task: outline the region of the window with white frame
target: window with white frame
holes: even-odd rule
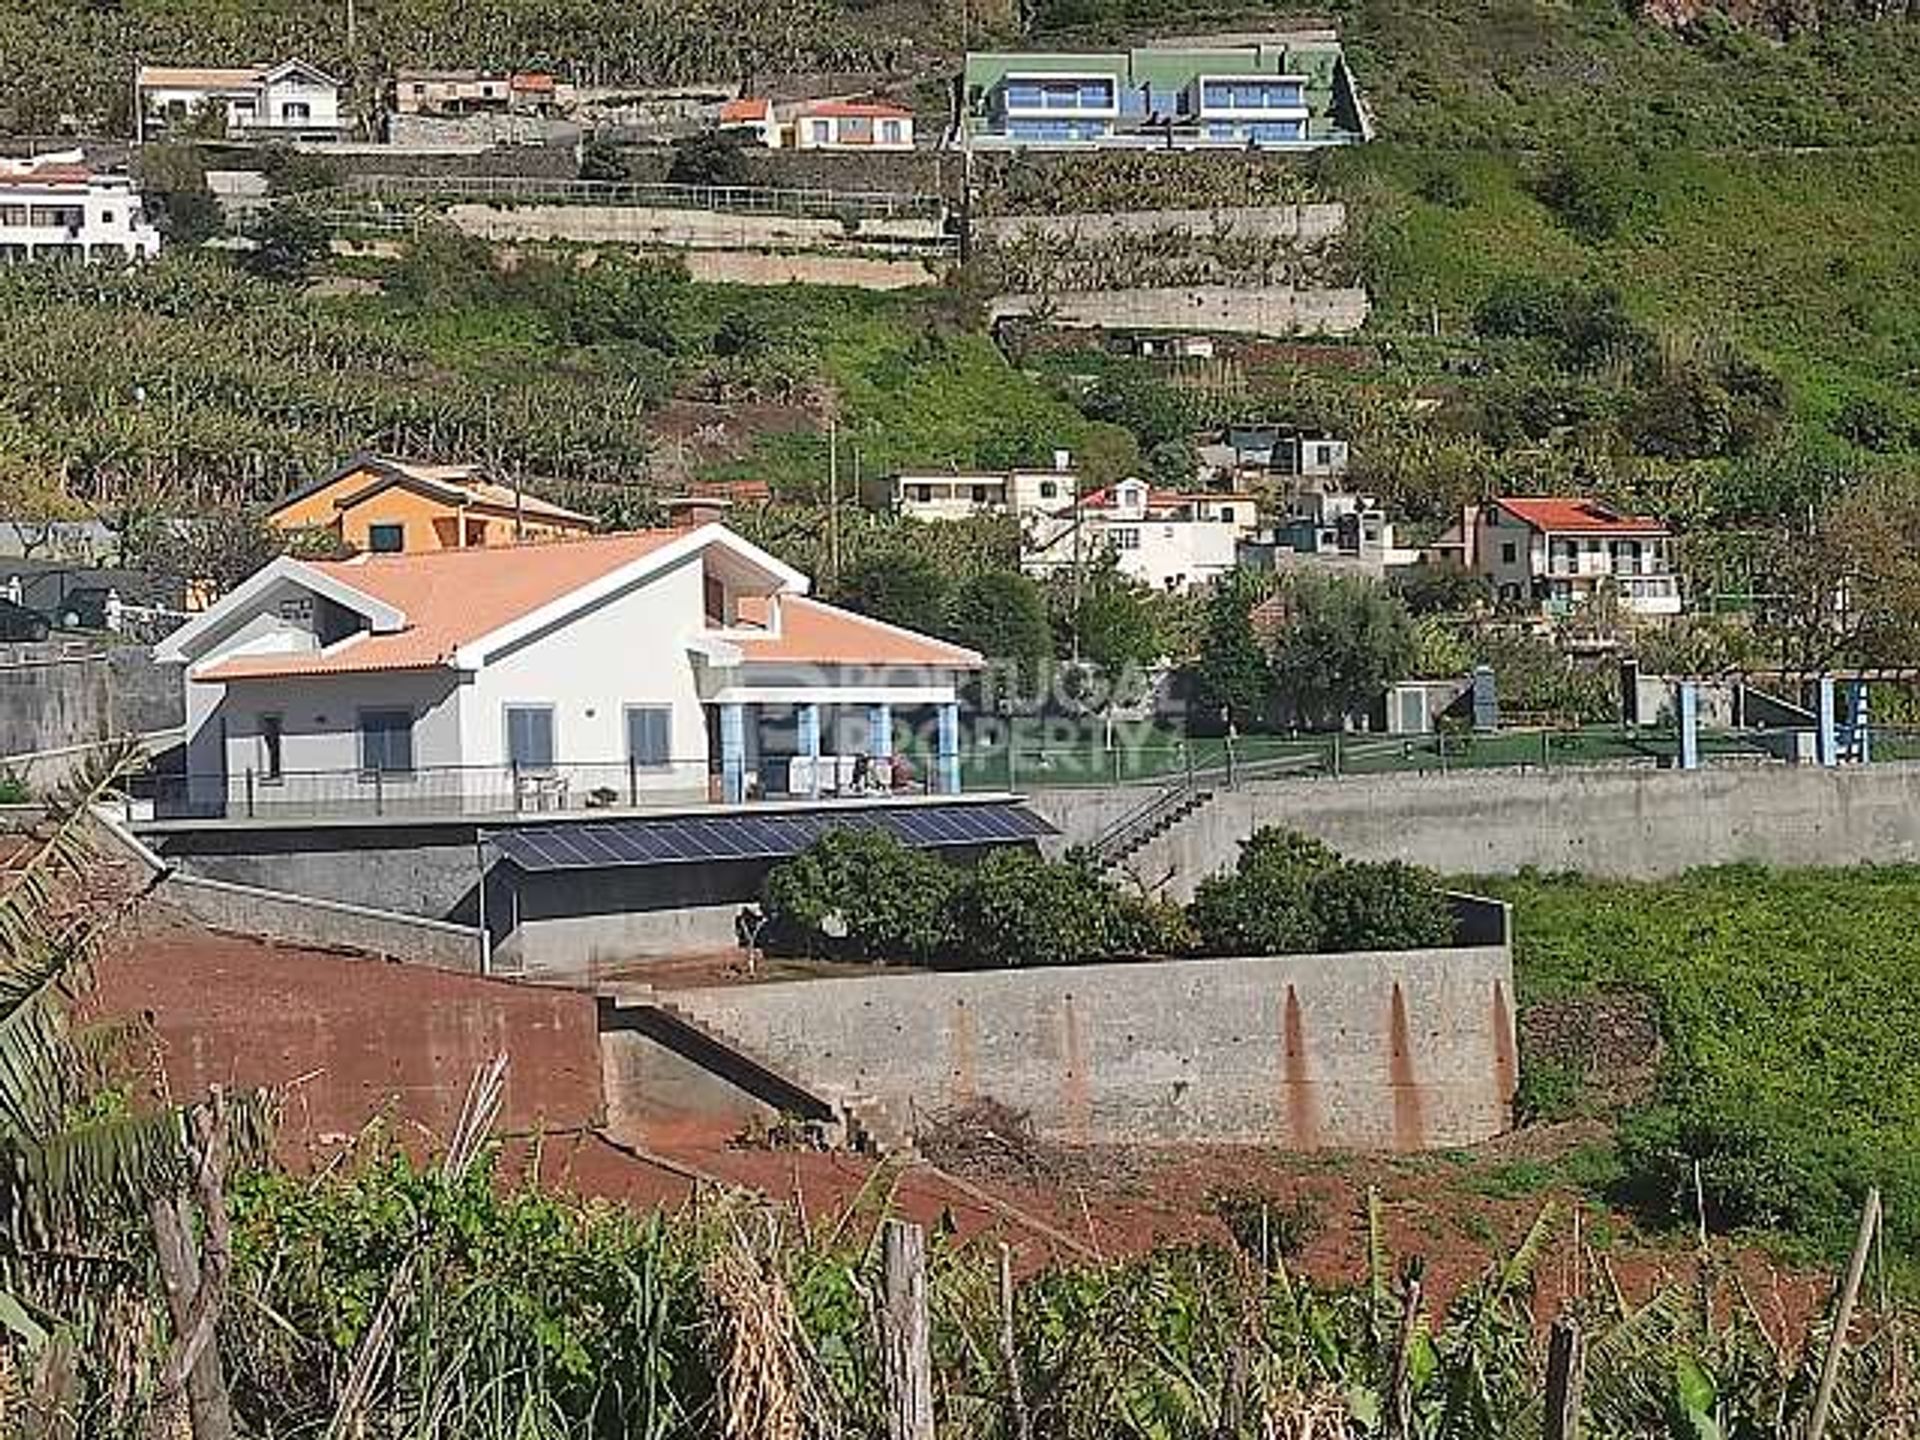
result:
[[[824,119],[816,119],[811,122],[811,131],[814,142],[821,145],[830,144],[832,139],[832,124],[830,120]]]
[[[628,755],[630,762],[639,768],[662,769],[671,765],[671,708],[663,705],[629,705],[625,711]]]
[[[1141,542],[1140,531],[1135,527],[1117,527],[1108,532],[1113,547],[1117,550],[1139,550]]]

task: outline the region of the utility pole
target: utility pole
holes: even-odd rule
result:
[[[357,20],[355,0],[345,0],[346,34],[347,49],[351,52],[357,48]]]
[[[840,544],[838,514],[838,483],[837,416],[833,409],[828,410],[829,468],[828,537],[828,568],[831,581],[836,590],[840,576]]]

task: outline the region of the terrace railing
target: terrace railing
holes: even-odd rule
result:
[[[515,177],[453,177],[369,175],[352,177],[347,192],[360,199],[433,203],[471,202],[559,204],[646,207],[811,218],[910,219],[943,220],[947,211],[940,196],[914,192],[613,182]]]
[[[315,820],[404,819],[426,820],[527,818],[596,812],[672,809],[724,804],[724,780],[705,758],[657,765],[626,761],[538,766],[500,765],[422,766],[409,769],[245,770],[226,773],[162,773],[144,777],[137,788],[152,800],[156,820],[310,821]],[[898,772],[874,762],[853,775],[851,766],[792,767],[799,789],[789,787],[790,760],[769,758],[746,771],[747,799],[815,803],[826,800],[869,800],[934,792],[936,772],[915,766]]]

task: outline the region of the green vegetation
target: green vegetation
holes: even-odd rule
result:
[[[1879,1184],[1887,1194],[1889,1237],[1907,1255],[1920,1235],[1920,1062],[1911,1043],[1920,984],[1920,869],[1886,868],[1792,872],[1728,866],[1646,885],[1538,876],[1472,882],[1475,888],[1514,902],[1521,1007],[1599,996],[1603,987],[1626,986],[1653,997],[1664,1045],[1655,1093],[1625,1116],[1619,1135],[1623,1196],[1676,1224],[1693,1218],[1692,1165],[1697,1160],[1711,1226],[1778,1229],[1830,1248],[1843,1244],[1868,1186]],[[1591,1048],[1549,1058],[1560,1074],[1527,1078],[1536,1107],[1571,1108],[1589,1082],[1608,1037],[1588,1035]]]
[[[1445,895],[1433,874],[1400,862],[1371,863],[1346,860],[1317,840],[1275,827],[1262,827],[1244,842],[1234,869],[1202,879],[1188,915],[1202,951],[1219,956],[1406,949],[1449,945],[1455,925]]]
[[[1052,863],[1019,849],[998,850],[970,868],[957,867],[928,852],[911,850],[881,832],[852,828],[833,831],[770,873],[762,896],[773,948],[852,959],[965,968],[992,968],[1074,964],[1117,956],[1190,954],[1239,955],[1402,949],[1451,944],[1455,924],[1435,876],[1406,864],[1350,862],[1307,837],[1270,827],[1257,831],[1245,844],[1235,870],[1205,879],[1187,911],[1124,892],[1083,856]]]

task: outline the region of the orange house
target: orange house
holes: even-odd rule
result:
[[[425,465],[361,455],[280,503],[267,517],[279,529],[325,531],[352,549],[367,553],[417,553],[508,545],[585,535],[594,531],[593,519],[489,479],[475,465]]]

